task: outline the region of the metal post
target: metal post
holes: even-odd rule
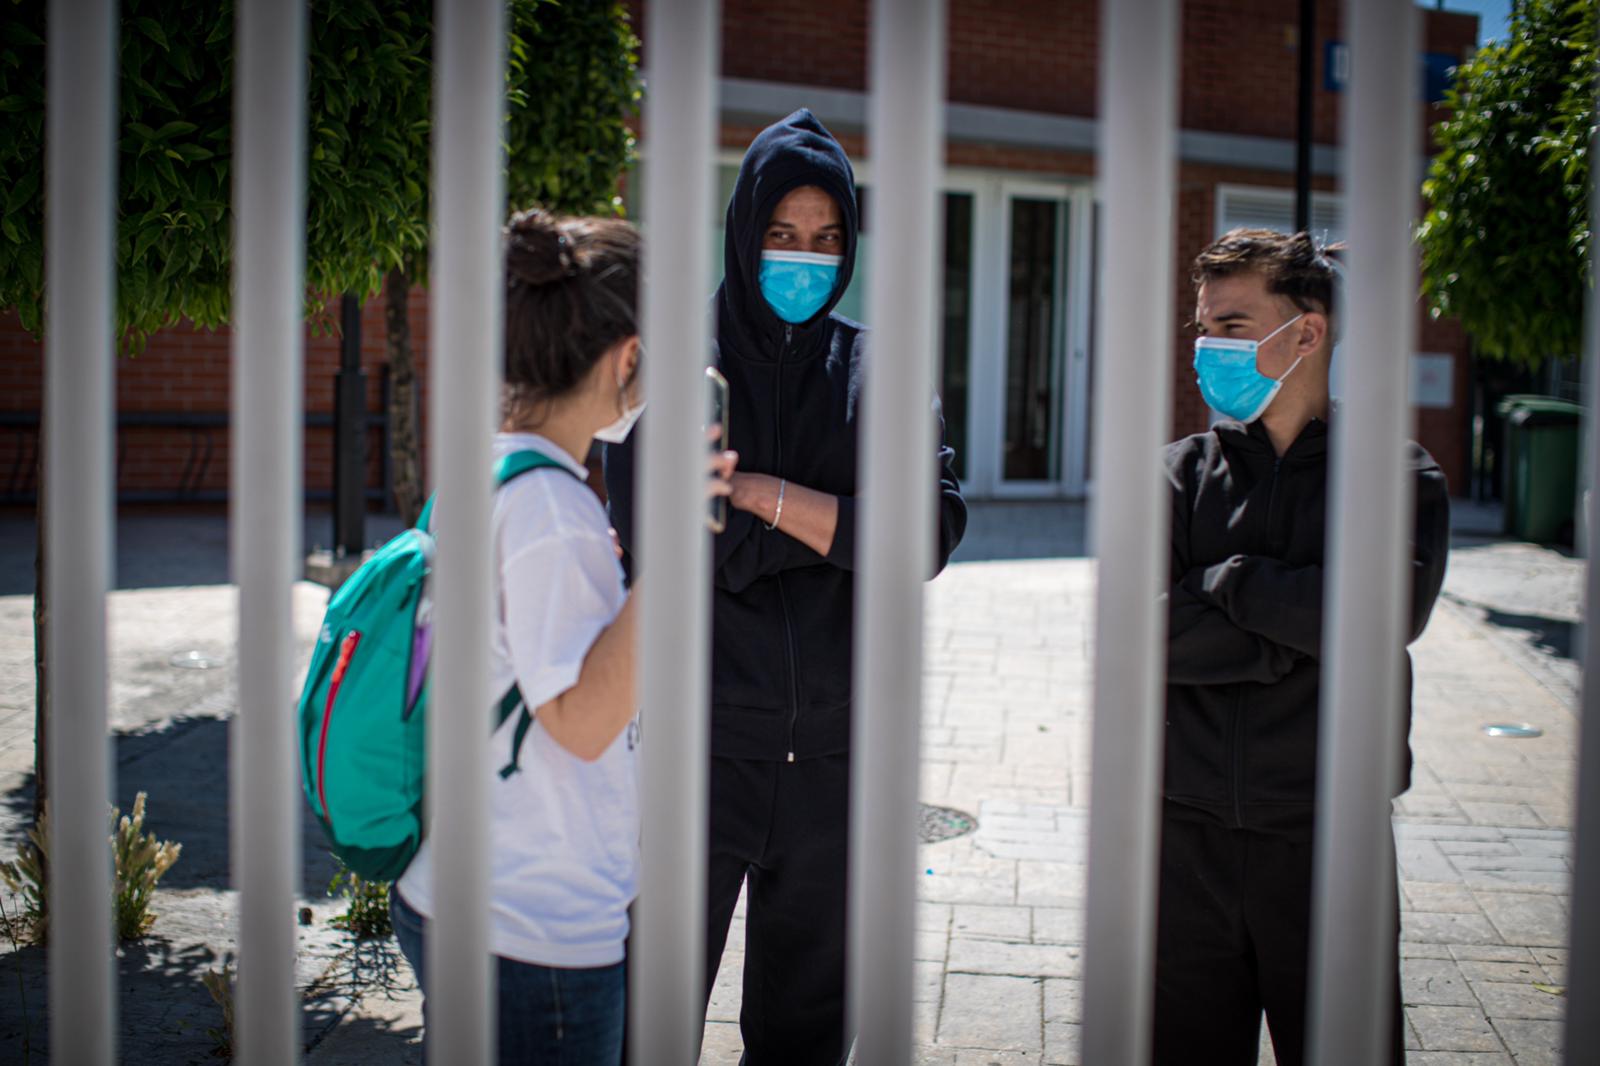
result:
[[[875,258],[869,278],[868,319],[877,321],[865,390],[864,447],[860,455],[861,543],[856,611],[850,878],[850,1024],[859,1034],[855,1058],[862,1063],[909,1064],[912,1058],[913,979],[921,715],[924,586],[934,555],[936,491],[931,475],[937,439],[931,401],[936,385],[939,241],[943,220],[936,177],[942,169],[946,23],[944,0],[874,0],[873,9],[869,131],[876,186],[893,193],[874,199],[874,232],[882,247],[895,252]]]
[[[366,376],[361,367],[362,303],[359,295],[345,294],[341,301],[342,336],[340,368],[335,377],[334,446],[334,554],[359,556],[365,547],[366,478]]]
[[[431,335],[446,340],[430,358],[431,407],[429,451],[437,494],[438,553],[433,584],[436,618],[429,740],[429,780],[449,785],[427,788],[438,882],[428,941],[430,1044],[465,1066],[484,1066],[493,1060],[494,983],[489,946],[489,793],[488,734],[492,696],[488,685],[494,580],[491,544],[492,440],[498,408],[504,283],[501,233],[505,212],[501,134],[505,87],[505,0],[438,0],[435,9]]]
[[[301,552],[301,383],[305,331],[301,323],[306,244],[306,6],[251,0],[238,6],[234,123],[234,441],[230,458],[230,543],[238,587],[238,714],[232,738],[232,794],[229,798],[234,884],[238,889],[238,1050],[242,1063],[293,1063],[299,1052],[299,998],[294,990],[294,895],[301,879],[299,844],[299,771],[284,710],[294,704],[294,628],[291,595]]]
[[[46,779],[51,782],[49,910],[51,914],[49,972],[51,1050],[55,1061],[110,1066],[115,1020],[110,853],[106,843],[111,773],[107,718],[107,594],[111,581],[114,510],[112,481],[114,348],[113,331],[116,159],[116,3],[108,1],[73,3],[54,0],[48,11],[46,179],[48,183],[46,220],[45,445],[46,590],[50,609],[46,642],[52,715]]]
[[[644,129],[654,151],[645,175],[644,206],[650,229],[644,250],[644,358],[641,364],[652,416],[644,423],[636,490],[641,510],[639,560],[643,581],[639,637],[640,692],[649,693],[642,759],[642,874],[629,994],[632,1061],[639,1066],[692,1066],[698,1059],[705,978],[704,943],[709,726],[709,545],[704,519],[706,385],[703,370],[710,356],[703,281],[711,274],[709,233],[713,225],[716,84],[720,50],[718,0],[651,3],[645,18],[650,74]]]
[[[233,571],[239,586],[239,714],[233,730],[230,803],[233,882],[239,893],[239,974],[236,1045],[247,1066],[296,1062],[301,1040],[298,996],[295,985],[295,897],[301,874],[298,769],[285,711],[293,705],[294,646],[291,588],[299,573],[302,528],[304,203],[306,122],[305,5],[248,0],[238,6],[235,95],[234,232],[230,526]]]
[[[1600,493],[1595,492],[1592,477],[1579,482],[1589,487],[1580,507],[1585,513],[1586,552],[1585,605],[1581,655],[1583,684],[1569,944],[1569,965],[1564,1047],[1570,1049],[1600,1047],[1600,909],[1593,903],[1600,890],[1600,675],[1600,566],[1600,546],[1595,539],[1600,533]],[[1594,267],[1600,264],[1600,247],[1590,240],[1590,284],[1587,292],[1583,356],[1586,390],[1586,446],[1588,471],[1600,471],[1600,427],[1595,418],[1600,409],[1600,307],[1594,287]],[[1592,234],[1600,217],[1600,170],[1591,165],[1590,217]],[[1600,148],[1600,135],[1591,135],[1589,160],[1594,160]]]
[[[1092,532],[1098,558],[1089,856],[1084,994],[1084,1062],[1138,1064],[1147,1061],[1150,1047],[1162,738],[1165,612],[1157,606],[1166,584],[1169,520],[1159,455],[1168,433],[1172,371],[1172,284],[1179,6],[1174,0],[1104,0],[1102,7],[1100,187],[1104,197],[1104,242],[1096,341],[1095,487]]]
[[[1386,1061],[1392,1027],[1396,910],[1391,805],[1399,759],[1404,619],[1411,582],[1407,579],[1413,488],[1404,458],[1409,428],[1409,355],[1413,348],[1418,267],[1410,235],[1418,194],[1418,109],[1415,101],[1416,7],[1387,0],[1352,0],[1347,8],[1352,67],[1342,129],[1351,250],[1345,321],[1348,367],[1343,402],[1333,433],[1322,711],[1320,720],[1313,953],[1308,1037],[1310,1062],[1326,1065]]]
[[[1299,0],[1298,72],[1295,190],[1295,231],[1308,231],[1311,224],[1311,174],[1314,119],[1315,85],[1314,81],[1316,30],[1315,0]]]

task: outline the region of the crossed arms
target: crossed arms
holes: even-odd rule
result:
[[[1296,567],[1267,556],[1238,554],[1211,565],[1195,565],[1188,557],[1190,512],[1183,471],[1169,464],[1168,475],[1173,495],[1169,593],[1168,684],[1211,685],[1250,681],[1270,684],[1283,678],[1301,658],[1320,659],[1323,633],[1324,568],[1320,563]],[[1437,468],[1425,468],[1417,473],[1415,528],[1411,542],[1409,624],[1408,643],[1422,634],[1442,584],[1448,547],[1448,515],[1445,480]]]

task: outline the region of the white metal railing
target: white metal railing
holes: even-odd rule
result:
[[[860,1032],[855,1057],[861,1063],[910,1063],[911,1055],[919,774],[922,707],[923,585],[932,567],[936,524],[934,395],[941,217],[936,180],[942,165],[946,21],[944,0],[876,0],[873,6],[869,128],[878,187],[892,193],[874,199],[874,234],[885,253],[875,257],[869,274],[868,319],[877,323],[866,371],[859,484],[862,527],[855,611],[850,871],[850,1019]]]
[[[1345,317],[1353,360],[1333,458],[1311,1053],[1321,1063],[1379,1061],[1390,1007],[1394,903],[1389,803],[1396,768],[1410,483],[1401,459],[1408,426],[1405,362],[1414,324],[1415,265],[1407,234],[1414,203],[1417,112],[1410,102],[1418,19],[1412,5],[1350,0],[1352,70],[1344,129],[1353,249]],[[1166,511],[1158,460],[1168,410],[1178,10],[1175,0],[1104,0],[1100,94],[1106,241],[1100,285],[1094,536],[1099,552],[1084,1050],[1086,1061],[1141,1063],[1149,1057],[1157,853]],[[643,366],[653,411],[641,455],[641,685],[655,722],[644,748],[644,869],[630,994],[636,1063],[693,1063],[699,1040],[703,989],[709,559],[702,523],[702,375],[709,339],[700,280],[709,275],[719,11],[716,0],[650,4],[648,133],[671,146],[647,172]],[[937,209],[945,39],[944,3],[879,0],[874,13],[871,130],[884,188],[876,225],[899,257],[879,257],[868,282],[880,329],[868,388],[862,469],[863,495],[852,860],[852,1011],[864,1063],[910,1061],[916,794],[921,681],[922,585],[933,552],[933,497],[926,480],[902,475],[930,467]],[[239,7],[236,121],[232,549],[240,596],[240,712],[232,755],[233,878],[240,891],[239,1055],[248,1064],[294,1062],[300,1045],[292,915],[300,866],[294,760],[285,718],[293,663],[290,593],[299,554],[306,9],[250,0]],[[113,4],[55,2],[49,11],[46,464],[51,675],[54,688],[51,991],[53,1048],[59,1062],[110,1064],[115,1026],[109,898],[106,592],[110,584],[115,23]],[[450,340],[431,362],[430,458],[450,533],[440,541],[435,706],[488,708],[490,450],[501,344],[503,0],[440,0],[436,13],[432,335]],[[441,877],[430,945],[430,1039],[457,1063],[488,1063],[493,1051],[493,976],[488,948],[487,755],[481,731],[432,715],[430,771],[452,787],[429,789]],[[1600,1042],[1593,1001],[1600,918],[1581,903],[1573,908],[1570,1048]],[[1575,901],[1600,882],[1600,739],[1585,731]],[[1585,629],[1586,662],[1600,655],[1600,628]],[[1591,375],[1591,411],[1600,405],[1600,375]],[[1592,308],[1588,348],[1600,347]],[[1600,702],[1586,682],[1587,717]]]
[[[1410,235],[1417,205],[1419,116],[1414,103],[1419,16],[1415,5],[1379,0],[1349,0],[1347,10],[1352,76],[1343,111],[1344,164],[1351,248],[1344,321],[1344,397],[1334,431],[1330,474],[1323,696],[1320,723],[1312,969],[1308,1036],[1310,1061],[1326,1065],[1385,1061],[1392,1025],[1397,905],[1391,810],[1401,752],[1402,688],[1413,484],[1405,458],[1411,420],[1407,353],[1414,347],[1417,259]]]
[[[490,527],[492,438],[498,411],[504,285],[501,234],[505,209],[501,138],[505,82],[505,0],[437,0],[435,18],[431,248],[431,337],[448,339],[433,345],[429,365],[431,392],[429,452],[441,523],[433,593],[436,612],[433,685],[428,726],[429,812],[438,882],[428,933],[429,1044],[453,1063],[486,1066],[494,1057],[494,976],[489,948],[489,764],[485,735],[492,698],[488,679],[494,581]]]
[[[1586,565],[1580,655],[1582,670],[1576,816],[1568,950],[1569,973],[1564,1048],[1600,1048],[1600,908],[1592,902],[1600,898],[1600,689],[1592,668],[1600,668],[1600,570],[1594,563],[1600,556],[1600,493],[1593,492],[1593,474],[1600,470],[1600,429],[1595,414],[1600,411],[1600,305],[1592,282],[1600,265],[1600,245],[1590,239],[1590,286],[1586,294],[1583,353],[1586,394],[1585,445],[1588,477],[1580,479],[1580,486],[1590,486],[1581,504]],[[1600,232],[1600,170],[1593,163],[1600,155],[1600,132],[1591,133],[1589,155],[1591,184],[1589,210],[1591,234]],[[1600,120],[1600,99],[1597,95],[1597,116]],[[1599,121],[1590,129],[1600,131]]]
[[[640,1066],[692,1066],[698,1055],[705,976],[704,905],[707,841],[710,547],[704,524],[703,484],[707,446],[701,432],[706,410],[704,367],[710,359],[704,279],[711,275],[711,247],[716,78],[720,52],[718,0],[656,0],[647,11],[647,45],[652,75],[646,102],[646,136],[670,149],[654,153],[645,175],[644,206],[650,229],[644,250],[642,373],[651,408],[642,432],[636,490],[641,516],[637,558],[642,579],[639,638],[639,686],[646,718],[642,734],[642,875],[629,988],[632,1061]]]
[[[1104,0],[1101,8],[1099,180],[1104,199],[1103,246],[1095,350],[1098,411],[1094,420],[1095,495],[1091,531],[1098,559],[1084,1003],[1083,1057],[1085,1062],[1138,1064],[1148,1061],[1151,1029],[1166,619],[1157,599],[1166,586],[1168,512],[1160,464],[1170,406],[1173,220],[1179,4],[1174,0]]]
[[[305,5],[249,0],[238,7],[233,178],[234,230],[230,528],[233,571],[239,586],[239,711],[230,752],[230,815],[233,882],[239,893],[239,985],[236,1039],[241,1062],[251,1066],[294,1062],[300,1045],[300,1012],[295,980],[295,901],[301,870],[298,769],[285,710],[293,705],[294,646],[291,586],[300,572],[302,509],[303,302],[306,92]]]
[[[45,584],[50,605],[47,650],[52,712],[47,747],[50,812],[50,1002],[73,1007],[50,1012],[50,1040],[56,1061],[106,1066],[112,1062],[116,1011],[112,963],[111,862],[105,842],[111,783],[111,757],[107,725],[108,668],[107,595],[111,580],[113,523],[114,193],[116,186],[116,5],[108,0],[68,4],[57,0],[48,11],[46,176],[47,185],[44,464],[43,490],[47,536]]]

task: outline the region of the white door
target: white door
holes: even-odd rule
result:
[[[984,398],[983,408],[974,412],[974,435],[982,435],[987,446],[974,452],[984,460],[978,487],[983,494],[1009,498],[1081,496],[1086,489],[1089,370],[1090,239],[1092,203],[1087,186],[1064,183],[1001,183],[988,215],[992,255],[984,292],[994,356],[973,369],[988,378],[973,394]]]

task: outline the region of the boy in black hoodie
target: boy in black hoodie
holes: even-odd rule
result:
[[[726,530],[715,538],[712,641],[710,821],[706,993],[709,997],[741,886],[748,888],[741,1027],[747,1064],[829,1064],[842,1062],[848,1049],[844,1023],[848,799],[858,419],[867,328],[831,312],[852,278],[859,223],[853,171],[841,146],[808,110],[800,110],[760,133],[746,154],[727,212],[724,279],[715,296],[715,361],[729,384],[730,446],[740,457]],[[966,514],[940,418],[940,447],[922,473],[939,494],[936,568],[941,571],[965,530]],[[605,451],[605,473],[611,517],[626,552],[633,543],[633,436]]]
[[[1224,420],[1166,449],[1172,508],[1163,824],[1157,941],[1154,1063],[1254,1066],[1264,1009],[1279,1066],[1297,1066],[1304,1058],[1322,629],[1330,365],[1336,268],[1304,233],[1291,236],[1263,230],[1234,230],[1196,257],[1196,367],[1202,394]],[[1446,479],[1429,455],[1414,443],[1407,460],[1415,481],[1416,516],[1411,547],[1409,641],[1420,636],[1442,584],[1448,548]],[[1396,952],[1392,1062],[1404,1059]],[[1410,733],[1410,670],[1408,653],[1403,727]],[[1410,747],[1402,745],[1401,789],[1409,785]]]

